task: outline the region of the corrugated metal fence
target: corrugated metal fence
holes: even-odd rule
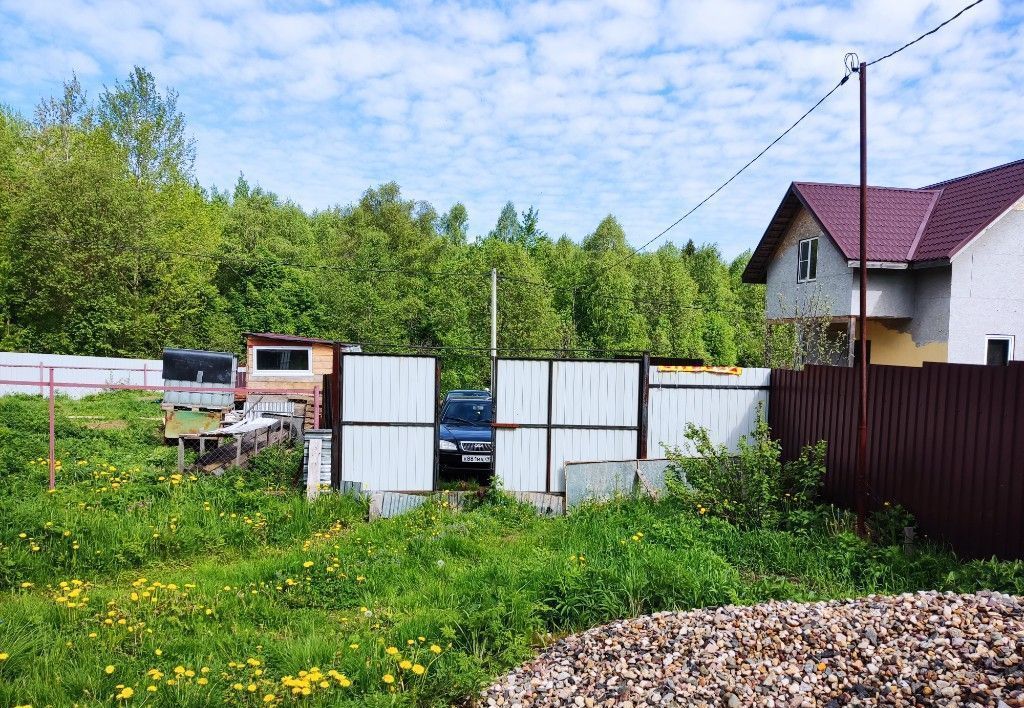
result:
[[[648,432],[648,452],[650,456],[661,457],[669,447],[685,448],[684,432],[687,422],[705,428],[713,444],[723,444],[734,451],[741,436],[749,434],[755,426],[758,407],[768,408],[769,383],[772,373],[770,369],[762,368],[741,369],[735,374],[706,373],[679,373],[670,366],[660,367],[655,360],[650,367],[649,377]]]
[[[684,430],[688,422],[707,428],[712,441],[735,450],[739,437],[752,431],[759,403],[766,405],[771,370],[725,368],[716,373],[679,365],[679,360],[645,358],[637,360],[563,360],[497,359],[494,382],[495,428],[495,475],[508,490],[561,493],[565,491],[564,465],[568,462],[620,460],[663,456],[666,447],[685,447]]]
[[[924,368],[872,366],[869,373],[869,502],[874,508],[887,501],[900,503],[914,514],[922,531],[931,537],[946,540],[960,553],[974,557],[1024,557],[1024,364],[1013,363],[1005,367],[925,363]],[[800,372],[776,370],[772,372],[769,420],[774,435],[781,440],[786,460],[794,458],[802,446],[822,439],[829,442],[826,495],[840,505],[853,506],[857,427],[858,371],[852,368],[811,366]]]
[[[495,474],[509,490],[542,492],[563,492],[565,488],[564,461],[635,458],[640,427],[638,402],[641,366],[639,361],[593,361],[498,359],[494,376],[495,436]]]
[[[369,490],[432,491],[436,480],[439,373],[437,358],[428,356],[382,355],[343,353],[340,359],[340,417],[334,438],[339,434],[337,478],[331,481],[336,488],[344,482],[358,482]]]
[[[151,385],[160,383],[162,375],[162,361],[114,357],[100,357],[14,352],[0,352],[0,380],[19,381],[39,383],[39,388],[15,385],[0,385],[0,396],[16,393],[46,395],[49,372],[47,366],[58,369],[58,378],[65,374],[65,370],[73,370],[75,382],[95,384]],[[55,390],[74,399],[97,393],[99,389],[61,386]]]

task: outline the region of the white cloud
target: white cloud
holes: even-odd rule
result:
[[[145,4],[106,0],[0,0],[0,97],[28,115],[39,97],[59,92],[59,82],[75,70],[93,95],[140,63],[176,89],[199,142],[198,175],[203,183],[230,187],[239,173],[311,209],[356,200],[369,185],[395,179],[411,198],[430,200],[440,212],[458,199],[468,204],[473,232],[487,232],[505,201],[538,206],[545,230],[581,238],[609,211],[621,219],[633,243],[642,243],[682,214],[775,137],[841,77],[845,51],[876,58],[954,13],[966,0],[864,0],[824,3],[807,0],[554,0],[497,4],[417,0],[401,4],[309,2],[162,0]],[[1016,83],[1024,68],[1024,7],[988,0],[948,28],[869,71],[871,182],[918,185],[1024,156],[1024,99]],[[746,173],[671,234],[676,240],[717,241],[728,256],[754,245],[790,179],[853,181],[857,175],[856,79]]]

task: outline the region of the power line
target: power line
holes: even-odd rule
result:
[[[611,300],[629,302],[637,306],[650,305],[659,305],[679,309],[711,313],[751,315],[758,313],[740,308],[718,308],[711,306],[683,305],[671,300],[657,299],[650,299],[604,294],[595,299],[599,300]],[[559,286],[523,278],[504,276],[499,275],[499,281],[504,280],[521,283],[554,291],[564,291]],[[574,295],[579,291],[575,289],[569,292]]]
[[[985,1],[983,0],[975,0],[975,2],[971,3],[963,8],[955,14],[935,27],[903,45],[897,49],[883,56],[866,63],[870,66],[885,60],[901,52],[931,35],[937,32],[947,25],[954,21],[969,10]]]
[[[375,274],[399,274],[415,276],[425,276],[439,278],[477,278],[490,277],[490,272],[466,270],[450,271],[440,271],[425,269],[391,268],[382,268],[366,266],[342,266],[327,264],[306,263],[273,259],[263,259],[262,262],[272,266],[286,267],[310,271],[349,272]],[[210,253],[169,249],[133,244],[121,244],[117,247],[126,251],[178,256],[194,259],[208,260],[224,266],[241,276],[235,268],[239,263],[232,264],[226,256]],[[81,245],[66,238],[66,245]],[[245,257],[261,258],[255,254],[245,253]]]
[[[616,261],[600,271],[597,276],[636,255],[666,234],[705,204],[751,166],[821,105],[836,91],[848,81],[852,72],[848,67],[844,77],[793,123],[750,160],[697,204],[671,224],[638,248],[629,247],[630,253],[622,259]],[[975,0],[952,16],[931,29],[893,51],[866,63],[870,66],[892,57],[940,30],[985,0]]]

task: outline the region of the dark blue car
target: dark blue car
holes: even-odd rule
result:
[[[490,476],[493,444],[492,413],[492,401],[489,393],[484,391],[474,391],[471,396],[447,398],[441,412],[439,447],[439,459],[440,471],[444,479],[472,479],[486,484]]]

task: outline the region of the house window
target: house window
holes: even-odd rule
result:
[[[992,366],[1005,366],[1013,359],[1014,339],[1012,335],[991,335],[986,338],[986,364]]]
[[[818,250],[818,237],[806,239],[800,241],[798,247],[798,282],[803,282],[814,281],[816,278],[816,270]]]
[[[280,347],[272,346],[266,347],[256,346],[254,350],[255,366],[252,373],[277,375],[290,374],[311,374],[312,347]]]

